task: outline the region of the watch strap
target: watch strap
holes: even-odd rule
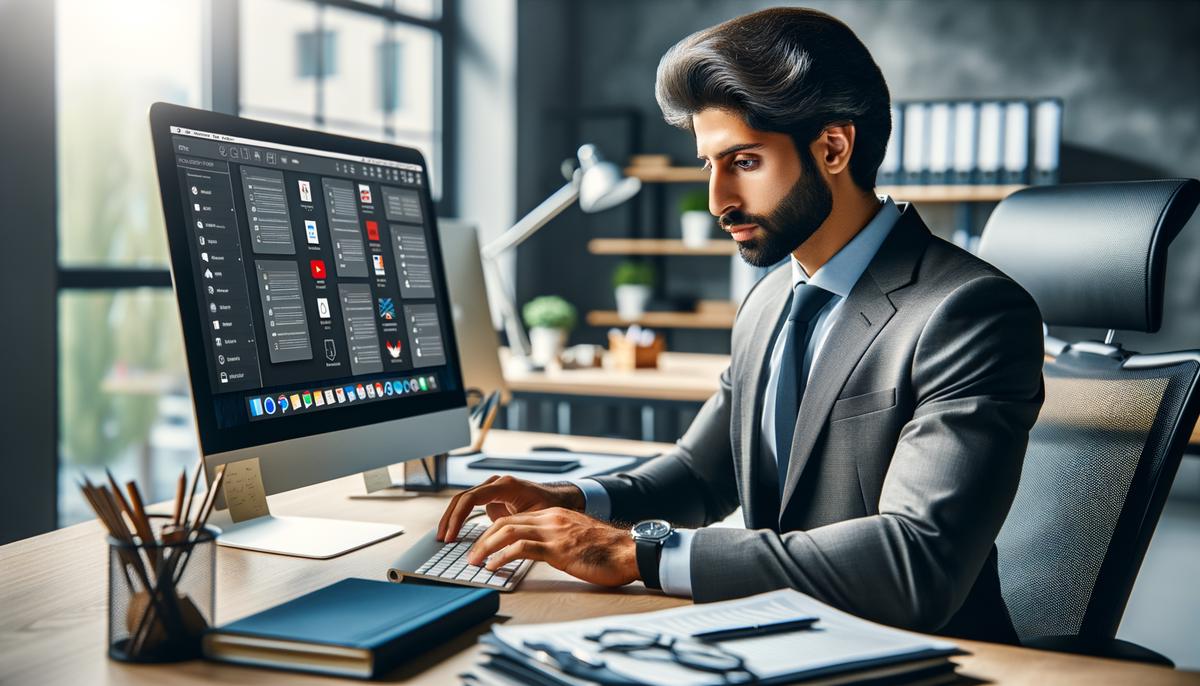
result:
[[[646,587],[656,590],[662,590],[659,576],[659,570],[662,546],[662,540],[635,539],[636,557],[639,573]]]

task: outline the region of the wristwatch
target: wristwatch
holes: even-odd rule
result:
[[[636,545],[636,559],[639,572],[646,587],[657,590],[661,590],[659,570],[662,549],[665,542],[674,532],[674,528],[668,521],[658,519],[640,521],[631,528],[631,535]]]

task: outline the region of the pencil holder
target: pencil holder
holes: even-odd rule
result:
[[[201,637],[214,619],[216,532],[207,527],[194,531],[172,527],[170,517],[151,516],[152,525],[159,527],[159,541],[146,543],[136,538],[127,543],[109,536],[109,591],[108,634],[110,658],[130,662],[172,662],[201,657]]]

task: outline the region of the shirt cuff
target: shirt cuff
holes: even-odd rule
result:
[[[665,541],[660,559],[659,577],[663,592],[668,595],[682,597],[692,597],[692,583],[690,569],[690,553],[696,529],[676,529],[672,535]]]
[[[598,481],[588,478],[568,480],[582,491],[585,502],[585,514],[594,518],[607,521],[611,514],[611,499],[605,487]]]

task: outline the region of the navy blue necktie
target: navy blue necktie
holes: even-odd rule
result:
[[[783,348],[776,391],[775,414],[775,446],[779,480],[778,484],[781,494],[785,483],[792,443],[800,405],[808,375],[803,363],[807,348],[815,327],[817,316],[834,295],[830,292],[806,283],[799,283],[794,287],[789,314],[782,333]]]

